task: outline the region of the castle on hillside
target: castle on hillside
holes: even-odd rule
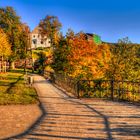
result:
[[[42,37],[40,33],[39,34],[40,27],[37,26],[31,33],[30,35],[31,41],[31,49],[44,48],[51,47],[51,43],[49,38],[45,37]]]

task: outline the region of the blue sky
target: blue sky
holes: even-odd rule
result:
[[[95,33],[101,36],[101,37],[103,41],[112,42],[117,42],[118,39],[128,36],[131,41],[136,43],[140,43],[140,0],[0,0],[0,7],[10,6],[14,7],[14,8],[18,14],[22,17],[22,21],[28,24],[32,30],[37,24],[38,26],[39,21],[47,15],[53,15],[58,16],[58,17],[61,22],[63,26],[62,31],[64,35],[68,28],[71,28],[76,32],[82,31],[90,33]]]

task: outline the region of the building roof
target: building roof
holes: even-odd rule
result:
[[[96,34],[89,33],[84,33],[87,35],[92,37]]]

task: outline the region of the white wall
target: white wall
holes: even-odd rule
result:
[[[32,50],[34,48],[42,47],[45,48],[46,47],[50,47],[51,46],[50,41],[50,40],[48,37],[46,40],[42,40],[42,39],[41,35],[37,34],[31,34],[31,46]]]

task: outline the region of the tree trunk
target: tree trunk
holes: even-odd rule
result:
[[[31,54],[32,67],[32,73],[34,73],[34,61],[33,54],[32,53],[33,53],[31,49]]]
[[[2,65],[0,60],[0,72],[2,72]]]
[[[24,67],[24,72],[26,72],[27,60],[25,58]]]
[[[10,62],[9,66],[10,64],[10,70],[14,70],[15,68],[15,62],[13,61],[14,62]]]
[[[4,71],[6,74],[6,61],[4,61]]]
[[[3,60],[3,55],[2,58],[2,72],[4,72]]]

